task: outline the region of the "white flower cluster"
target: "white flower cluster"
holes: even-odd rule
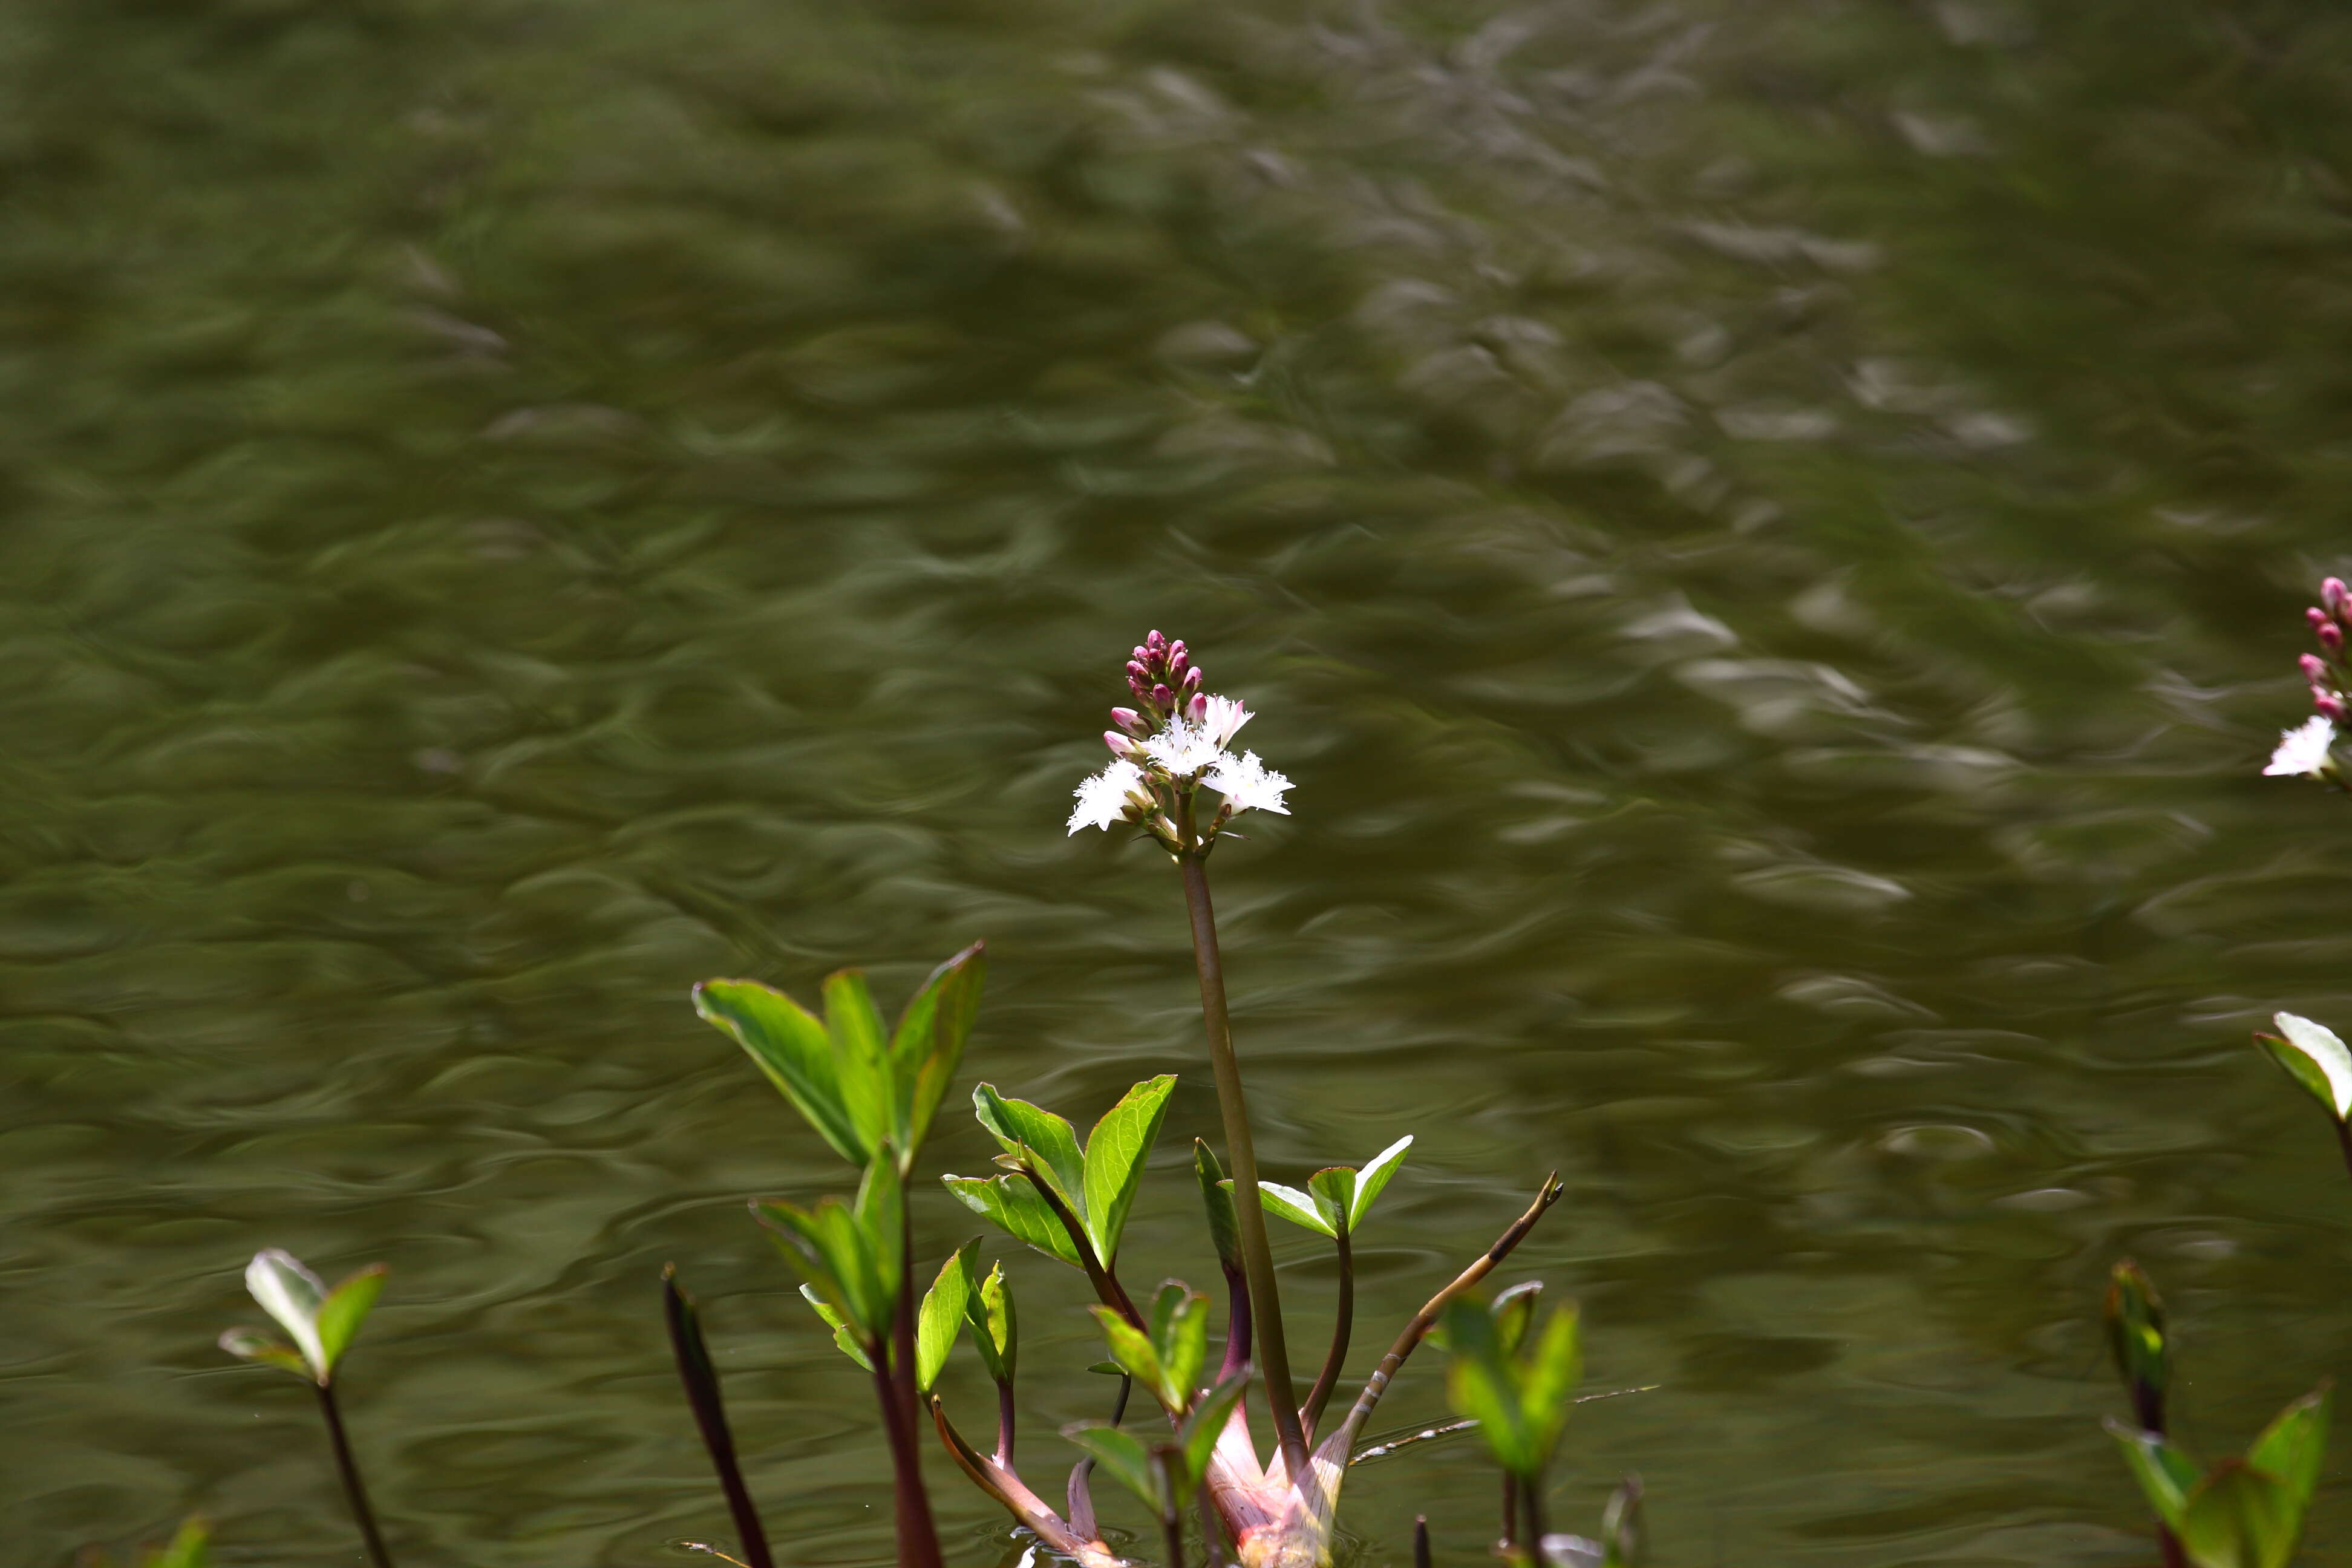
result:
[[[1171,716],[1158,731],[1136,742],[1112,732],[1105,738],[1119,754],[1104,771],[1083,781],[1075,791],[1076,805],[1067,822],[1071,836],[1087,826],[1106,829],[1123,820],[1140,820],[1153,806],[1155,779],[1181,788],[1202,784],[1223,795],[1227,816],[1253,809],[1289,815],[1283,799],[1292,783],[1266,766],[1253,751],[1235,755],[1227,747],[1253,714],[1238,700],[1203,693],[1194,698],[1182,713]]]

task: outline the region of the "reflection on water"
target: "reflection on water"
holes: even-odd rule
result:
[[[2253,777],[2275,728],[2301,717],[2299,595],[2343,556],[2347,27],[2320,5],[1488,4],[567,5],[556,0],[33,0],[0,33],[5,525],[0,525],[0,1065],[8,1087],[1,1563],[46,1565],[209,1511],[231,1563],[346,1561],[352,1545],[301,1390],[216,1354],[256,1246],[394,1269],[348,1401],[404,1561],[493,1565],[667,1563],[726,1526],[663,1359],[656,1270],[676,1258],[706,1302],[763,1502],[793,1562],[876,1563],[887,1552],[885,1472],[859,1379],[807,1320],[739,1201],[837,1181],[820,1151],[683,1001],[694,978],[750,972],[803,991],[830,965],[869,962],[887,997],[974,935],[993,944],[976,1072],[1080,1113],[1150,1071],[1183,1070],[1163,1160],[1214,1124],[1172,879],[1147,851],[1061,833],[1123,649],[1150,624],[1186,635],[1296,788],[1296,812],[1219,858],[1240,1027],[1274,1176],[1420,1137],[1363,1249],[1368,1344],[1559,1164],[1570,1196],[1519,1258],[1587,1306],[1594,1386],[1664,1385],[1579,1413],[1557,1517],[1589,1517],[1621,1468],[1644,1472],[1665,1562],[2092,1563],[2145,1553],[2139,1506],[2105,1442],[2095,1291],[2123,1249],[2154,1271],[2183,1328],[2189,1439],[2223,1452],[2347,1355],[2345,1198],[2322,1128],[2242,1043],[2271,1006],[2347,1019],[2343,802]],[[1390,1461],[1349,1518],[1378,1563],[1426,1509],[1450,1561],[1480,1560],[1493,1481],[1461,1445]],[[1021,1258],[1037,1461],[1091,1405],[1089,1330],[1069,1280]],[[1129,1232],[1132,1278],[1204,1268],[1174,1163]],[[998,1519],[937,1468],[959,1561],[1010,1552]],[[1310,1321],[1328,1271],[1303,1237],[1289,1256]],[[940,1167],[984,1163],[978,1131],[943,1122]],[[922,1211],[931,1252],[965,1234],[944,1197]],[[2352,1520],[2324,1492],[2310,1561]],[[1384,1414],[1436,1410],[1423,1375]]]

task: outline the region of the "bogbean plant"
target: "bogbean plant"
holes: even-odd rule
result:
[[[1524,1212],[1406,1323],[1336,1423],[1328,1419],[1353,1333],[1353,1238],[1412,1142],[1402,1137],[1361,1166],[1318,1170],[1301,1190],[1260,1179],[1229,1016],[1206,864],[1244,812],[1286,813],[1289,781],[1230,743],[1252,715],[1238,700],[1208,694],[1184,645],[1152,633],[1126,667],[1135,707],[1113,708],[1109,765],[1080,784],[1067,829],[1131,827],[1159,845],[1176,867],[1188,916],[1225,1152],[1196,1140],[1192,1164],[1225,1293],[1223,1356],[1208,1372],[1208,1300],[1180,1280],[1163,1282],[1141,1307],[1118,1276],[1119,1242],[1175,1080],[1165,1075],[1134,1085],[1080,1140],[1064,1117],[981,1083],[971,1096],[976,1119],[1000,1148],[994,1175],[940,1177],[948,1194],[1008,1237],[1081,1273],[1110,1355],[1091,1368],[1118,1380],[1108,1419],[1064,1428],[1079,1457],[1055,1505],[1027,1485],[1016,1464],[1018,1318],[1001,1261],[981,1268],[977,1238],[953,1251],[919,1298],[908,1197],[919,1152],[960,1068],[980,1001],[985,954],[978,942],[938,967],[887,1030],[862,974],[845,970],[823,983],[820,1016],[754,980],[709,980],[693,989],[696,1010],[735,1041],[859,1179],[854,1197],[751,1205],[803,1281],[802,1293],[844,1353],[870,1376],[893,1464],[900,1568],[943,1564],[920,1460],[927,1421],[952,1464],[1051,1552],[1087,1568],[1124,1568],[1097,1520],[1091,1483],[1106,1475],[1139,1499],[1156,1524],[1167,1568],[1184,1568],[1186,1512],[1197,1510],[1203,1556],[1215,1568],[1232,1548],[1244,1568],[1324,1568],[1348,1467],[1424,1437],[1475,1426],[1504,1475],[1499,1555],[1532,1568],[1630,1568],[1642,1552],[1641,1483],[1630,1476],[1609,1500],[1597,1540],[1548,1531],[1545,1478],[1576,1387],[1581,1352],[1574,1308],[1557,1308],[1537,1327],[1540,1285],[1530,1281],[1487,1299],[1481,1286],[1561,1194],[1549,1174]],[[2167,1568],[2283,1568],[2292,1556],[2316,1483],[2332,1405],[2327,1385],[2289,1405],[2242,1456],[2202,1466],[2168,1434],[2170,1345],[2156,1288],[2129,1259],[2115,1265],[2105,1302],[2106,1334],[2133,1415],[2107,1426],[2156,1514]],[[236,1329],[220,1341],[232,1353],[299,1374],[316,1386],[338,1469],[373,1568],[391,1568],[334,1400],[333,1371],[383,1285],[379,1266],[329,1289],[290,1255],[269,1249],[252,1260],[247,1285],[293,1343]],[[2303,658],[2315,716],[2284,735],[2264,773],[2347,785],[2335,755],[2338,723],[2352,714],[2352,589],[2330,577],[2308,616],[2322,652]],[[1331,1240],[1338,1261],[1337,1326],[1321,1369],[1304,1400],[1296,1392],[1265,1217],[1268,1212]],[[742,1476],[696,1309],[669,1269],[663,1278],[665,1315],[678,1371],[751,1568],[774,1562]],[[2255,1043],[2325,1108],[2352,1172],[2352,1051],[2326,1026],[2283,1011]],[[1460,1421],[1368,1450],[1365,1424],[1407,1358],[1428,1339],[1450,1352],[1447,1394]],[[993,1447],[978,1448],[952,1420],[936,1384],[956,1344],[968,1342],[997,1393]],[[194,1522],[147,1568],[203,1568],[206,1532]],[[1160,1416],[1122,1425],[1139,1385]],[[1426,1519],[1415,1520],[1414,1568],[1431,1568]],[[1273,1439],[1263,1451],[1248,1400],[1255,1389]]]
[[[1286,811],[1289,781],[1231,742],[1252,716],[1240,701],[1207,693],[1186,648],[1153,632],[1126,668],[1134,706],[1112,709],[1108,765],[1079,785],[1067,829],[1132,827],[1166,852],[1176,868],[1189,920],[1224,1149],[1196,1141],[1192,1167],[1225,1293],[1223,1354],[1211,1371],[1208,1298],[1179,1279],[1163,1282],[1141,1302],[1119,1275],[1119,1244],[1175,1083],[1167,1074],[1134,1085],[1080,1137],[1072,1121],[983,1081],[971,1093],[974,1116],[999,1149],[993,1174],[941,1176],[947,1193],[1000,1232],[1082,1275],[1118,1383],[1109,1418],[1064,1429],[1080,1457],[1053,1500],[1025,1480],[1015,1455],[1017,1318],[1000,1261],[982,1270],[975,1241],[951,1254],[918,1300],[907,1194],[917,1151],[960,1061],[979,997],[984,956],[977,945],[942,965],[919,990],[895,1030],[886,1030],[862,977],[846,971],[824,982],[821,1016],[765,984],[741,979],[705,981],[693,994],[699,1014],[737,1041],[833,1151],[861,1173],[855,1201],[754,1204],[842,1352],[870,1374],[895,1467],[898,1560],[905,1568],[931,1568],[941,1561],[914,1430],[925,1415],[951,1463],[1050,1551],[1090,1568],[1120,1562],[1099,1523],[1093,1483],[1106,1476],[1139,1500],[1156,1525],[1167,1568],[1181,1568],[1192,1517],[1210,1561],[1232,1552],[1246,1568],[1315,1568],[1328,1562],[1341,1484],[1370,1416],[1402,1364],[1451,1311],[1461,1323],[1490,1320],[1473,1294],[1561,1194],[1549,1175],[1517,1221],[1415,1314],[1334,1419],[1354,1322],[1353,1240],[1412,1142],[1402,1137],[1360,1167],[1327,1167],[1297,1189],[1260,1179],[1229,1015],[1206,865],[1240,814]],[[1551,1543],[1566,1562],[1590,1542],[1541,1531],[1540,1474],[1574,1391],[1572,1314],[1548,1325],[1539,1374],[1485,1356],[1486,1342],[1457,1327],[1460,1404],[1488,1428],[1532,1524],[1506,1537],[1514,1554],[1531,1559]],[[1294,1377],[1265,1221],[1269,1213],[1330,1239],[1338,1258],[1337,1327],[1320,1371],[1302,1398]],[[987,1450],[964,1435],[936,1384],[953,1346],[967,1338],[997,1391],[995,1442]],[[1159,1412],[1123,1425],[1135,1390]],[[739,1507],[737,1523],[756,1562],[755,1522]],[[1634,1536],[1630,1525],[1610,1531],[1617,1561]],[[730,1446],[709,1443],[723,1478],[731,1470]],[[1564,1332],[1572,1374],[1563,1375],[1557,1350]],[[1271,1431],[1253,1428],[1253,1394]]]

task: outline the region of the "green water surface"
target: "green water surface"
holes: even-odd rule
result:
[[[2352,1026],[2352,817],[2341,797],[2255,775],[2277,730],[2302,718],[2300,605],[2352,552],[2352,16],[2289,0],[16,0],[0,26],[0,1564],[53,1568],[209,1513],[228,1565],[357,1561],[303,1389],[215,1351],[257,1247],[393,1274],[345,1379],[348,1412],[404,1565],[657,1568],[728,1530],[659,1338],[656,1271],[674,1258],[703,1298],[760,1499],[789,1563],[887,1562],[887,1489],[871,1407],[741,1206],[841,1186],[824,1150],[684,999],[698,977],[751,973],[805,994],[833,966],[868,963],[887,1003],[973,937],[992,942],[990,994],[967,1073],[1088,1119],[1136,1078],[1183,1074],[1123,1264],[1129,1280],[1213,1279],[1183,1161],[1215,1121],[1175,879],[1150,847],[1061,828],[1132,641],[1160,626],[1260,714],[1245,736],[1297,788],[1215,864],[1262,1159],[1277,1180],[1419,1136],[1363,1242],[1360,1362],[1558,1166],[1569,1194],[1516,1262],[1585,1305],[1591,1387],[1660,1386],[1576,1415],[1553,1513],[1587,1525],[1620,1470],[1645,1476],[1660,1564],[2124,1564],[2154,1553],[2109,1440],[2095,1295],[2114,1257],[2138,1256],[2176,1309],[2188,1440],[2220,1454],[2352,1354],[2352,1196],[2325,1124],[2245,1043],[2276,1005]],[[1416,1510],[1454,1568],[1486,1561],[1496,1484],[1462,1442],[1360,1471],[1344,1520],[1365,1564],[1398,1563]],[[1018,1256],[1031,1480],[1057,1491],[1063,1422],[1102,1413],[1077,1277]],[[1010,1563],[1020,1542],[932,1457],[951,1561]],[[1281,1240],[1301,1361],[1316,1360],[1332,1277],[1319,1242]],[[2328,1480],[2305,1562],[2351,1563],[2352,1493]],[[917,1207],[926,1265],[974,1227],[936,1191]],[[1440,1411],[1433,1361],[1412,1367],[1376,1426]],[[992,1151],[951,1112],[927,1163],[973,1173]],[[969,1363],[950,1403],[987,1425]]]

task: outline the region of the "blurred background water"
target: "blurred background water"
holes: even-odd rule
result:
[[[758,1490],[788,1562],[873,1565],[889,1554],[884,1461],[862,1383],[804,1312],[740,1202],[841,1186],[818,1144],[684,1000],[698,977],[749,973],[806,994],[832,966],[868,963],[887,1003],[972,937],[992,942],[990,995],[968,1073],[1089,1118],[1134,1078],[1184,1073],[1125,1271],[1208,1278],[1182,1157],[1214,1121],[1173,876],[1143,847],[1061,830],[1129,643],[1152,625],[1188,637],[1295,795],[1217,862],[1239,1026],[1274,1176],[1421,1139],[1364,1247],[1364,1356],[1558,1164],[1570,1194],[1518,1261],[1586,1306],[1591,1386],[1662,1385],[1575,1417],[1555,1513],[1587,1521],[1621,1469],[1644,1474],[1665,1563],[2114,1563],[2153,1553],[2098,1416],[2120,1409],[2095,1333],[2103,1270],[2126,1250],[2150,1267],[2179,1316],[2189,1440],[2218,1454],[2352,1354],[2352,1200],[2323,1122],[2244,1042],[2275,1005],[2352,1023],[2345,802],[2254,773],[2305,699],[2291,665],[2352,483],[2352,19],[2289,0],[20,0],[0,23],[0,1563],[51,1566],[209,1512],[229,1564],[355,1561],[307,1395],[215,1350],[256,1247],[393,1269],[345,1397],[404,1563],[534,1567],[673,1563],[727,1529],[659,1340],[655,1281],[669,1258],[704,1297]],[[1347,1516],[1364,1563],[1396,1563],[1417,1510],[1453,1563],[1481,1562],[1496,1487],[1469,1445],[1364,1471]],[[1075,1275],[1019,1257],[1033,1467],[1101,1399]],[[1003,1521],[932,1461],[954,1560],[1009,1561]],[[1304,1234],[1283,1245],[1298,1335],[1318,1338],[1330,1273]],[[2352,1495],[2328,1483],[2305,1561],[2351,1563]],[[983,1167],[978,1131],[951,1114],[930,1167]],[[973,1228],[938,1194],[919,1210],[930,1258]],[[1420,1365],[1383,1417],[1441,1408]]]

